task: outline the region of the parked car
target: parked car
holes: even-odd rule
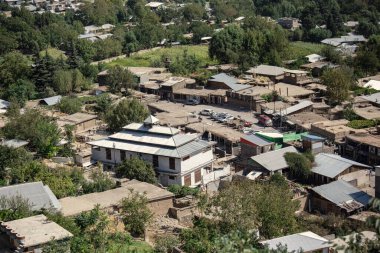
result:
[[[222,118],[220,122],[226,123],[224,122],[229,122],[235,119],[235,117],[231,115],[229,115],[225,116],[223,119]]]
[[[205,116],[211,116],[213,112],[213,110],[211,109],[205,109],[201,110],[199,114]]]
[[[191,99],[187,101],[186,104],[189,105],[198,105],[199,103],[199,101],[195,99]]]
[[[273,126],[273,123],[271,119],[266,115],[260,115],[258,118],[258,123],[266,127],[269,127]]]

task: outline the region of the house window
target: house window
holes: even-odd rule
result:
[[[175,176],[169,176],[170,181],[171,180],[175,180]]]
[[[112,149],[106,148],[106,158],[107,160],[111,160],[112,159],[111,150]]]
[[[159,163],[158,156],[157,155],[153,155],[153,166],[155,167],[159,167]]]
[[[184,182],[185,186],[190,186],[191,184],[191,174],[187,175],[184,177]]]
[[[126,152],[124,150],[120,150],[120,160],[122,161],[126,160]]]
[[[200,182],[202,178],[201,173],[201,169],[197,169],[199,170],[195,171],[195,183],[196,183]]]
[[[175,170],[175,159],[173,158],[169,158],[169,167],[171,170]]]

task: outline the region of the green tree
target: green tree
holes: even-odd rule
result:
[[[121,91],[126,89],[127,93],[129,88],[135,88],[137,84],[137,83],[133,75],[129,70],[118,65],[113,67],[112,67],[108,70],[108,74],[106,80],[111,92],[121,92]]]
[[[55,121],[51,118],[45,116],[41,114],[38,110],[33,109],[31,110],[26,110],[25,113],[11,118],[4,127],[2,131],[6,138],[16,138],[29,141],[31,147],[35,149],[39,154],[46,157],[50,157],[54,155],[58,150],[57,145],[60,140],[60,131]]]
[[[8,87],[8,86],[17,82],[17,80],[22,79],[27,80],[31,73],[31,62],[22,53],[15,51],[16,52],[11,52],[3,56],[0,60],[0,86]]]
[[[205,10],[203,6],[199,4],[195,3],[190,3],[192,4],[187,4],[183,9],[183,14],[184,18],[188,21],[197,20],[201,20],[205,13]]]
[[[109,127],[113,131],[119,131],[124,126],[131,123],[136,122],[142,122],[148,115],[148,110],[138,101],[134,99],[130,100],[131,99],[125,99],[120,102],[112,107],[106,114],[105,120]]]
[[[73,83],[71,71],[67,70],[58,70],[54,73],[53,78],[53,86],[56,91],[60,94],[66,94],[70,93],[73,89],[72,85]]]
[[[82,186],[83,191],[84,193],[101,192],[112,189],[116,186],[115,182],[99,168],[93,170],[90,176],[91,181],[87,182],[85,182]]]
[[[139,193],[135,192],[131,189],[130,192],[131,192],[128,198],[124,198],[121,203],[121,213],[123,217],[123,222],[127,231],[129,231],[133,235],[141,236],[140,235],[144,234],[145,228],[153,218],[153,215],[151,211],[148,206],[148,200],[145,194],[143,195]]]
[[[119,177],[125,177],[129,179],[134,179],[145,182],[154,184],[157,180],[156,179],[154,170],[151,164],[148,163],[141,159],[134,157],[131,158],[124,161],[119,165],[117,166],[116,171],[116,175]]]
[[[297,179],[301,181],[305,181],[308,179],[312,172],[311,173],[312,165],[312,161],[307,158],[304,154],[289,152],[284,155],[284,157],[287,163],[290,170],[290,176]]]
[[[165,253],[172,252],[173,247],[177,246],[180,243],[178,238],[176,236],[172,235],[164,235],[166,236],[161,236],[157,238],[155,242],[154,253]]]
[[[31,209],[32,207],[31,203],[26,199],[22,198],[20,195],[16,195],[11,197],[1,196],[0,199],[0,219],[3,221],[10,221],[28,217],[33,215],[33,213]]]
[[[353,88],[355,84],[355,79],[353,76],[353,71],[346,67],[340,67],[342,68],[331,69],[325,70],[321,78],[323,84],[327,86],[327,93],[331,102],[335,102],[340,103],[348,99],[349,95],[349,90]]]
[[[35,86],[31,81],[19,79],[19,80],[15,81],[17,82],[12,84],[6,89],[5,95],[8,100],[13,100],[17,101],[18,104],[23,107],[28,100],[35,98],[36,95]]]
[[[122,51],[123,47],[120,41],[113,38],[106,38],[108,39],[101,40],[97,40],[93,45],[95,52],[94,59],[97,60],[101,60],[112,57],[118,56],[122,54]]]
[[[60,101],[58,105],[58,107],[61,112],[69,114],[73,114],[81,111],[82,103],[79,98],[75,97],[63,97]]]

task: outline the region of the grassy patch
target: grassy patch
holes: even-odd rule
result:
[[[321,44],[306,42],[302,42],[299,41],[295,42],[291,42],[289,48],[287,55],[288,60],[297,59],[313,53],[318,54],[322,51],[321,50],[324,46]]]
[[[67,57],[64,52],[65,51],[62,51],[56,48],[48,48],[48,49],[40,51],[40,53],[39,53],[41,57],[43,57],[47,54],[52,57],[52,58],[57,59],[61,57],[65,60],[67,59]]]
[[[151,246],[145,242],[135,241],[133,241],[132,244],[126,244],[118,243],[112,244],[111,249],[107,252],[112,253],[128,253],[132,252],[139,253],[151,253],[154,251],[153,250]]]
[[[194,55],[200,60],[202,65],[213,64],[217,62],[209,58],[208,53],[208,45],[191,45],[189,46],[177,46],[168,48],[164,48],[153,50],[140,51],[139,53],[135,54],[128,58],[118,59],[105,65],[108,67],[116,65],[119,65],[128,67],[132,66],[137,67],[149,67],[154,61],[158,61],[165,57],[169,57],[172,61],[175,60],[176,56],[181,56],[186,49],[189,55]]]

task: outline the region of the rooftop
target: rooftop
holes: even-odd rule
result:
[[[366,144],[377,147],[380,147],[380,136],[378,135],[374,135],[367,133],[359,133],[357,134],[351,134],[346,136],[347,139],[350,139],[357,142]]]
[[[281,67],[266,65],[260,65],[258,66],[250,69],[246,72],[248,73],[256,75],[273,76],[279,76],[284,74],[285,69]]]
[[[246,135],[242,137],[241,138],[241,142],[248,142],[253,144],[257,146],[263,146],[270,145],[274,142],[270,142],[256,135]]]
[[[145,193],[147,198],[149,202],[162,199],[174,197],[173,193],[154,185],[145,182],[141,182],[136,180],[131,180],[120,187],[110,190],[103,192],[92,193],[79,196],[75,197],[68,197],[60,199],[60,202],[62,206],[62,211],[61,211],[64,216],[71,216],[76,215],[84,211],[92,210],[95,206],[99,204],[101,208],[106,208],[119,205],[123,198],[126,198],[131,195],[131,189],[135,192],[142,194]]]
[[[58,95],[59,96],[55,96],[46,98],[40,100],[40,103],[42,103],[42,102],[49,106],[55,105],[59,103],[62,98],[62,96]]]
[[[215,75],[210,78],[209,81],[218,82],[226,84],[231,90],[236,91],[242,90],[251,87],[247,85],[239,84],[237,79],[224,73],[220,73],[220,74]]]
[[[17,148],[25,146],[29,144],[29,142],[27,141],[15,139],[11,139],[9,140],[5,140],[1,142],[0,140],[0,145],[1,145],[13,148]]]
[[[362,96],[360,97],[370,102],[374,103],[378,105],[380,105],[380,92],[377,93],[375,93],[370,95],[364,96]]]
[[[287,122],[290,122],[298,125],[304,128],[309,130],[311,128],[311,124],[313,123],[322,121],[327,120],[327,119],[320,115],[312,112],[300,112],[302,113],[298,113],[291,115],[287,116]]]
[[[237,91],[236,93],[239,94],[247,96],[258,97],[266,94],[270,94],[272,91],[269,89],[265,87],[259,86],[249,86],[249,88]]]
[[[54,194],[49,187],[50,186],[45,185],[41,182],[34,182],[30,183],[27,183],[8,186],[0,187],[0,198],[3,197],[9,198],[19,196],[23,198],[28,200],[32,210],[37,211],[43,209],[51,209],[60,210],[61,207],[59,202]]]
[[[299,101],[297,104],[280,111],[280,112],[276,114],[284,116],[290,115],[307,108],[312,106],[313,104],[314,103],[308,100],[301,100],[303,101]]]
[[[92,120],[97,118],[97,115],[90,114],[84,113],[83,113],[77,112],[79,113],[70,114],[72,115],[65,116],[59,119],[66,121],[76,124],[79,124],[87,121]]]
[[[0,109],[6,109],[10,106],[10,102],[0,99]]]
[[[370,120],[375,119],[380,119],[380,108],[375,106],[370,105],[363,107],[359,106],[355,106],[354,108],[355,114],[356,114],[362,118]]]
[[[320,153],[315,156],[315,164],[312,169],[312,172],[330,178],[334,178],[339,175],[346,170],[353,166],[356,166],[364,168],[370,168],[372,167],[350,160],[334,154]]]
[[[273,151],[272,151],[255,156],[251,157],[251,160],[259,164],[263,167],[269,171],[274,172],[283,169],[288,168],[288,165],[284,157],[285,153],[292,152],[298,153],[297,149],[293,146],[289,146],[289,147],[284,148]]]
[[[240,142],[240,138],[245,135],[243,133],[226,126],[220,127],[221,126],[216,127],[213,125],[202,123],[192,123],[188,125],[185,128],[191,131],[194,131],[199,133],[203,133],[207,131],[216,136],[225,139],[234,143],[236,143]]]
[[[222,89],[195,89],[184,88],[174,91],[175,94],[189,95],[198,96],[207,96],[211,95],[220,96],[225,96],[226,94],[226,90]]]
[[[312,252],[320,250],[325,248],[329,248],[329,241],[326,239],[310,231],[306,231],[308,232],[299,233],[273,239],[259,242],[264,245],[267,245],[269,249],[273,250],[277,249],[279,244],[287,247],[287,251],[290,252],[300,253],[301,252]]]
[[[1,223],[0,227],[19,235],[25,237],[24,247],[26,248],[36,246],[43,245],[53,240],[53,239],[59,241],[73,236],[71,233],[54,222],[48,220],[46,216],[42,215],[38,215],[30,217]]]
[[[327,184],[312,188],[312,192],[313,191],[336,205],[350,212],[362,207],[367,206],[372,198],[371,196],[357,188],[346,182],[342,180],[338,180]]]
[[[299,97],[306,96],[314,94],[314,91],[306,89],[302,87],[294,85],[283,83],[279,82],[281,83],[277,83],[269,88],[272,90],[276,90],[279,94],[280,96],[295,97]]]

